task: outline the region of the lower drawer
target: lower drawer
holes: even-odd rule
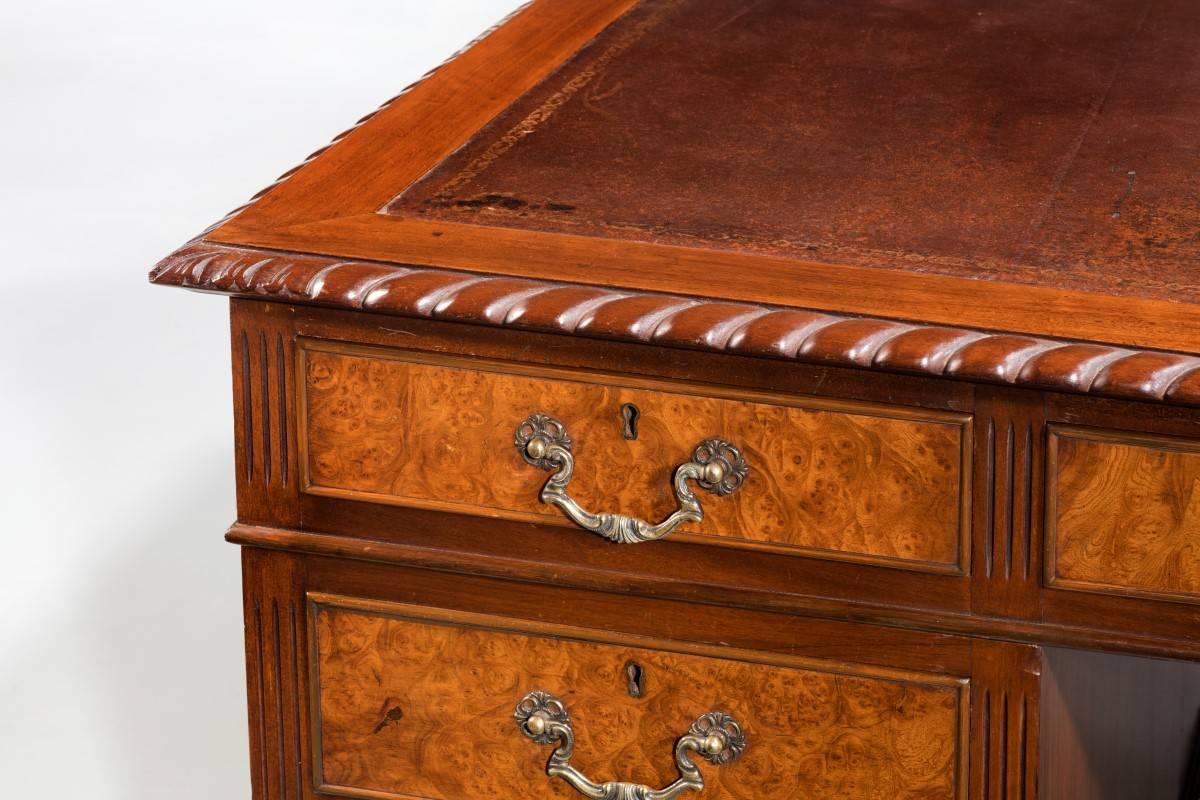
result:
[[[676,741],[690,731],[701,748],[709,741],[713,766],[693,752],[687,759],[702,766],[705,798],[956,798],[965,775],[969,682],[952,677],[750,653],[726,653],[669,642],[618,642],[614,635],[483,615],[378,603],[323,595],[313,597],[312,618],[316,632],[321,773],[328,792],[364,796],[445,799],[488,797],[579,797],[563,779],[546,775],[547,760],[565,731],[543,730],[559,719],[574,736],[574,752],[565,763],[596,784],[620,780],[662,789],[690,772],[676,761]],[[528,734],[542,733],[540,744]]]
[[[678,797],[754,800],[1032,800],[1037,786],[1040,652],[1036,647],[904,629],[422,569],[412,566],[249,548],[243,550],[252,758],[256,800],[316,800],[335,797],[440,800],[611,797],[615,800],[661,800],[665,795],[632,792],[638,784],[659,791],[682,780]]]

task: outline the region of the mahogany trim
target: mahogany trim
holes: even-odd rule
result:
[[[1006,331],[1017,336],[1029,335],[1112,343],[1118,346],[1200,353],[1200,340],[1192,324],[1197,306],[1179,302],[1073,289],[895,270],[884,265],[856,266],[755,253],[543,231],[495,227],[414,217],[392,217],[366,210],[361,214],[277,227],[243,229],[226,226],[206,237],[212,242],[235,246],[321,254],[336,258],[428,266],[523,279],[594,283],[634,292],[676,292],[682,286],[729,303],[779,304],[843,313],[911,319],[926,323]]]
[[[1040,695],[1042,660],[1040,649],[1019,647],[991,642],[977,642],[973,650],[972,677],[972,737],[971,797],[981,800],[1035,800],[1037,796],[1039,729],[1038,703]]]
[[[226,235],[257,224],[272,227],[368,213],[385,204],[395,193],[396,181],[406,187],[462,145],[471,135],[627,11],[637,0],[602,0],[586,3],[563,0],[530,0],[338,135],[207,230],[224,229]],[[379,169],[380,152],[386,152],[387,169]],[[363,128],[373,129],[380,137],[372,140]]]
[[[957,426],[959,434],[958,511],[954,561],[937,561],[782,542],[684,531],[671,534],[671,540],[732,549],[751,550],[871,565],[914,572],[964,576],[970,571],[971,539],[973,419],[970,413],[892,405],[868,401],[804,396],[667,379],[658,379],[489,358],[475,358],[302,336],[295,340],[294,394],[297,407],[297,431],[301,492],[310,495],[535,523],[575,529],[574,523],[558,513],[541,514],[453,500],[420,499],[397,494],[343,488],[314,483],[310,470],[308,431],[309,414],[306,355],[310,352],[321,352],[560,381],[572,381],[666,393],[902,421]]]
[[[1061,340],[785,307],[480,274],[222,245],[198,240],[167,257],[151,271],[150,282],[251,298],[613,340],[648,342],[658,345],[949,378],[1099,396],[1200,406],[1200,357],[1162,351],[1130,349],[1084,341]]]
[[[1175,658],[1200,658],[1200,641],[1189,639],[1057,623],[1019,620],[944,610],[932,611],[774,591],[763,591],[698,580],[692,583],[646,575],[631,575],[598,568],[460,552],[448,549],[236,523],[227,531],[226,541],[242,546],[414,567],[425,570],[499,578],[524,583],[551,583],[572,588],[770,611],[958,635],[964,635],[1035,644],[1047,644],[1081,648],[1093,648]]]
[[[1044,586],[1055,590],[1135,598],[1200,605],[1200,592],[1161,590],[1115,583],[1108,583],[1060,577],[1057,572],[1058,440],[1065,438],[1190,455],[1200,455],[1200,442],[1176,436],[1117,430],[1057,423],[1047,425],[1045,516]]]

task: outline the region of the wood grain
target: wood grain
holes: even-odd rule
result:
[[[1048,582],[1054,587],[1152,596],[1200,602],[1200,442],[1179,438],[1066,426],[1052,426],[1050,436],[1048,515]]]
[[[307,492],[513,518],[567,523],[557,510],[536,500],[547,474],[524,463],[511,442],[516,425],[535,410],[564,420],[576,445],[577,472],[569,490],[585,507],[660,519],[677,506],[669,481],[676,466],[689,459],[696,444],[709,436],[724,436],[745,450],[752,474],[740,491],[727,497],[702,496],[707,519],[689,530],[723,542],[760,546],[788,546],[833,557],[895,562],[914,567],[958,571],[966,560],[961,534],[966,505],[964,450],[970,446],[966,415],[789,398],[693,387],[492,362],[473,361],[304,340],[303,350],[302,457]],[[623,439],[620,407],[633,402],[641,411],[638,440]]]
[[[718,707],[742,721],[750,743],[741,761],[715,768],[705,765],[706,797],[758,799],[814,797],[830,800],[893,798],[930,799],[963,797],[966,684],[943,677],[803,661],[789,666],[744,662],[637,646],[555,638],[510,629],[498,618],[459,614],[423,619],[424,610],[400,608],[390,614],[340,608],[326,597],[313,610],[319,679],[321,773],[326,790],[350,796],[424,798],[573,796],[569,787],[543,774],[550,748],[536,745],[519,734],[511,718],[513,705],[528,691],[543,688],[567,702],[577,734],[576,766],[600,780],[620,779],[662,786],[674,778],[672,743],[699,713]],[[632,659],[644,668],[645,696],[636,700],[627,694],[624,665]]]

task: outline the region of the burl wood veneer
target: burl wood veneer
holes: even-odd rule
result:
[[[708,797],[874,800],[1180,800],[1200,700],[1200,521],[1195,486],[1200,474],[1200,203],[1195,190],[1200,122],[1200,6],[1192,0],[825,2],[815,0],[535,0],[155,267],[152,282],[231,295],[238,518],[227,537],[243,547],[254,800],[577,797],[511,717],[516,700],[535,687],[561,694],[578,724],[577,762],[598,778],[662,783],[674,777],[670,744],[692,717],[719,705],[743,717],[750,747],[742,760],[702,769]],[[575,449],[552,451],[588,516],[571,507],[513,447],[516,424],[535,411],[565,422]],[[698,457],[676,498],[669,478],[701,439],[716,436],[742,447],[751,470],[734,494],[701,494],[702,524],[685,490],[741,473]],[[693,521],[655,541],[635,541],[677,504]],[[621,677],[632,659],[647,682],[636,698]],[[534,463],[556,445],[544,437],[523,453]]]
[[[698,715],[716,708],[739,720],[751,744],[737,762],[707,769],[706,797],[766,800],[807,797],[835,800],[874,797],[932,800],[963,797],[966,768],[967,682],[953,678],[773,656],[707,650],[708,655],[654,648],[595,631],[542,629],[541,634],[526,633],[532,626],[498,618],[431,611],[318,597],[313,607],[318,667],[314,682],[319,688],[319,775],[330,792],[359,796],[382,796],[444,800],[489,796],[524,797],[530,787],[542,787],[548,748],[517,738],[511,716],[517,700],[532,690],[548,691],[567,702],[577,737],[573,764],[590,776],[664,786],[674,778],[673,743]],[[639,697],[630,697],[627,666],[634,663],[644,684]],[[569,798],[573,793],[566,785],[551,784],[533,796]]]
[[[574,441],[578,468],[570,493],[588,508],[616,508],[650,520],[665,517],[677,504],[669,482],[674,471],[706,437],[721,436],[740,446],[752,466],[747,483],[733,496],[705,501],[705,521],[684,529],[740,544],[802,548],[851,559],[906,562],[909,567],[956,571],[963,568],[971,439],[967,415],[636,380],[518,364],[305,340],[300,347],[302,389],[301,457],[306,492],[568,525],[560,511],[536,499],[547,474],[525,464],[511,442],[516,425],[536,410],[564,421]],[[636,431],[627,431],[621,412],[626,403],[637,407]]]
[[[1083,428],[1055,427],[1050,431],[1049,546],[1048,578],[1054,586],[1102,592],[1130,593],[1200,602],[1200,442],[1186,439]]]

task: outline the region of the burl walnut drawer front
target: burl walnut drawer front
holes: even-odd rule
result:
[[[737,659],[716,657],[695,646],[659,641],[649,644],[596,631],[552,626],[480,614],[365,601],[330,595],[310,595],[310,622],[315,640],[316,776],[322,793],[356,797],[456,800],[463,798],[583,797],[553,768],[555,760],[597,786],[612,781],[661,789],[688,777],[688,765],[700,767],[699,794],[679,788],[681,796],[757,800],[782,798],[935,800],[964,797],[967,771],[968,682],[956,678],[737,651]],[[561,753],[563,729],[549,725],[564,722],[573,738],[574,752]],[[677,743],[689,762],[680,766]]]
[[[742,452],[750,472],[737,491],[722,497],[696,491],[703,505],[704,521],[685,525],[670,537],[955,573],[966,570],[971,419],[967,414],[772,394],[308,339],[299,340],[300,456],[304,491],[317,495],[568,525],[560,509],[538,501],[547,473],[528,464],[514,446],[514,430],[535,411],[560,420],[569,432],[575,465],[569,495],[584,508],[658,521],[676,509],[671,477],[701,442],[714,436],[731,442]]]
[[[1055,588],[1200,602],[1200,442],[1182,438],[1054,424],[1049,435],[1047,548],[1047,583]]]

